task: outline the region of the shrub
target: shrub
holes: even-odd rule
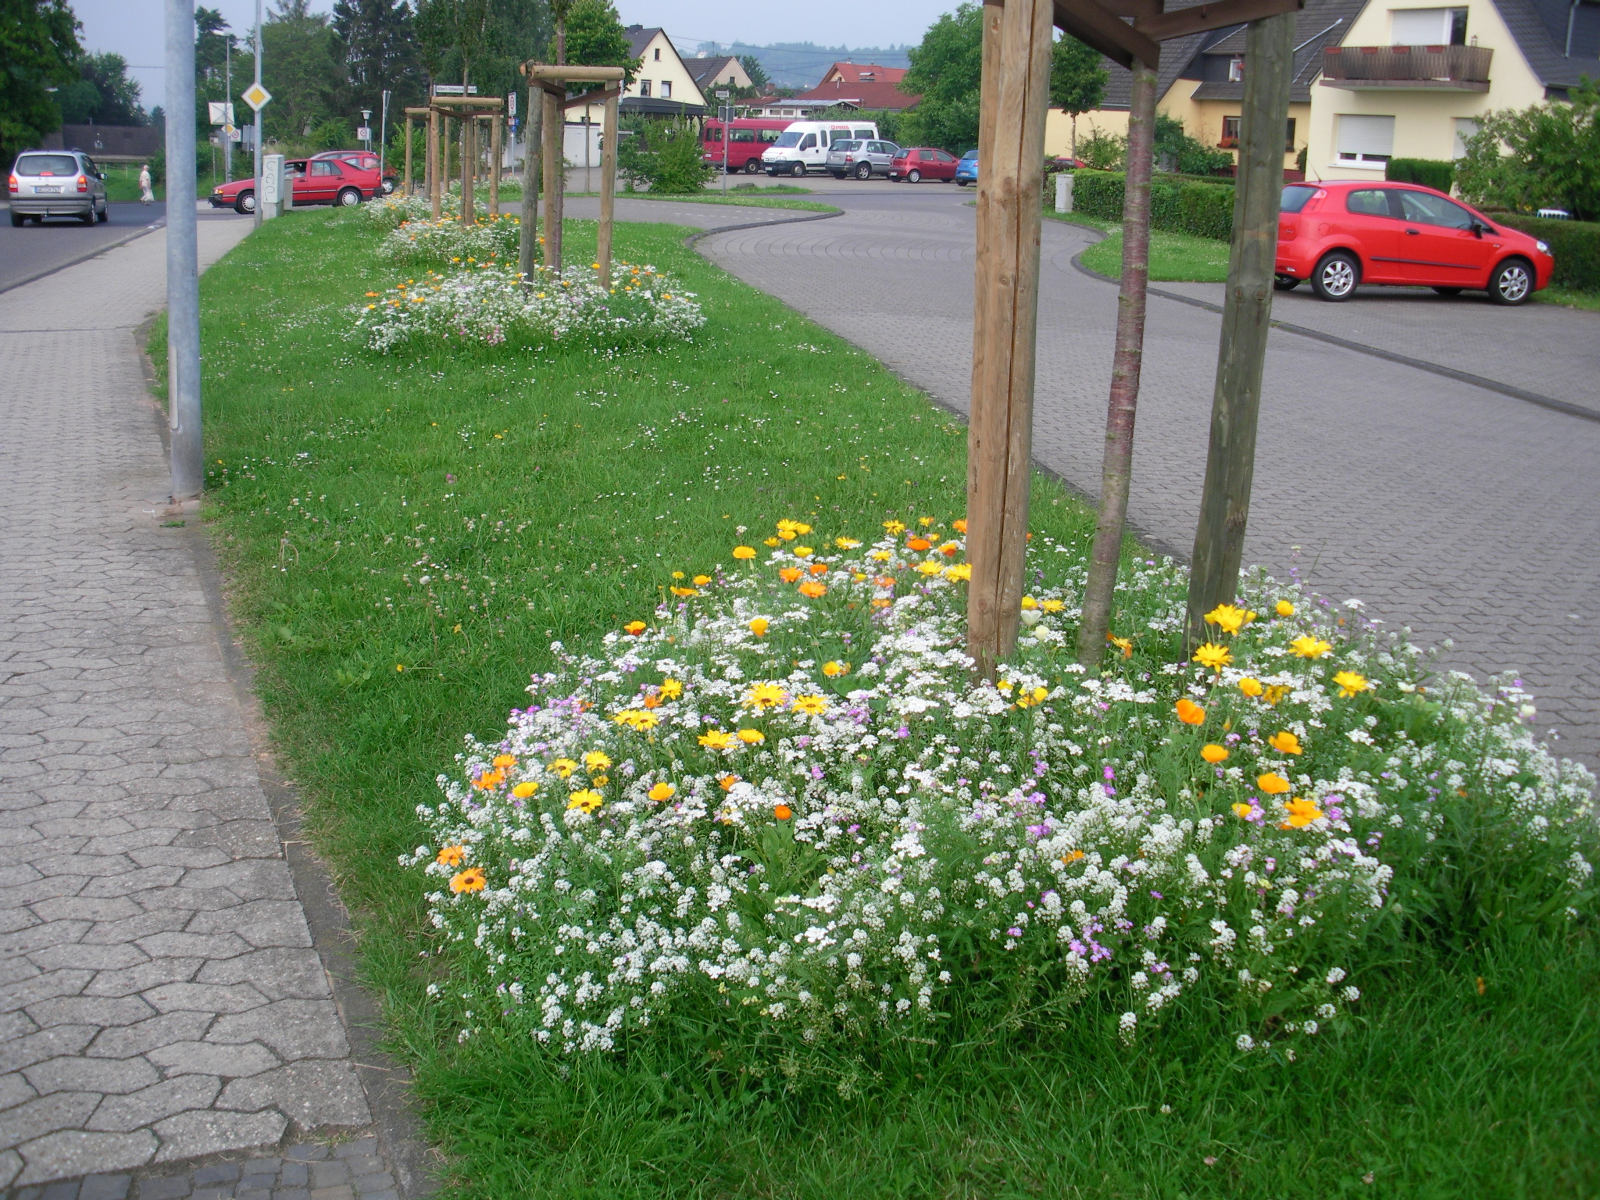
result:
[[[1233,156],[1224,151],[1209,148],[1185,132],[1182,121],[1159,113],[1155,121],[1154,142],[1155,161],[1165,170],[1186,175],[1208,176],[1231,168],[1235,162]]]
[[[645,183],[652,192],[668,194],[686,194],[700,191],[715,172],[715,166],[703,162],[700,136],[692,126],[652,122],[648,127],[638,130],[634,137],[619,142],[619,164],[630,180]]]
[[[1180,180],[1168,181],[1154,180],[1151,186],[1151,228],[1221,239],[1230,238],[1235,191],[1231,184]],[[1075,185],[1074,208],[1086,215],[1119,222],[1123,219],[1125,178],[1121,173],[1080,171]]]
[[[1453,179],[1454,165],[1451,161],[1410,158],[1391,158],[1386,165],[1385,179],[1391,181],[1416,183],[1446,193],[1450,191]]]
[[[769,1053],[787,1077],[905,1039],[942,1047],[1028,1025],[1065,1032],[1104,1020],[1127,1042],[1212,1011],[1229,1054],[1342,1028],[1359,993],[1349,976],[1396,955],[1398,934],[1462,943],[1491,923],[1560,929],[1591,911],[1592,776],[1533,743],[1526,695],[1510,683],[1484,694],[1465,675],[1436,679],[1406,640],[1258,576],[1239,607],[1209,613],[1214,641],[1182,654],[1186,574],[1169,561],[1137,564],[1122,593],[1127,631],[1093,674],[1072,653],[1085,565],[1066,547],[1041,538],[1029,546],[1021,639],[996,683],[974,683],[965,651],[963,525],[929,521],[910,530],[895,521],[873,546],[780,521],[770,555],[746,545],[731,552],[744,565],[684,579],[649,620],[630,620],[591,656],[555,647],[558,670],[536,678],[502,741],[469,742],[437,803],[418,808],[431,840],[401,861],[425,873],[433,924],[452,948],[444,990],[467,1038],[503,1028],[564,1053],[621,1050],[664,1035],[722,1047],[737,1061]]]
[[[1101,171],[1119,171],[1125,165],[1126,139],[1120,136],[1106,133],[1092,125],[1089,133],[1077,137],[1077,156],[1089,169]]]
[[[519,250],[520,222],[516,216],[503,215],[496,218],[484,217],[472,226],[464,226],[457,217],[443,217],[437,222],[430,220],[408,220],[387,234],[379,245],[379,254],[396,263],[486,261],[497,258],[516,259]]]
[[[1520,111],[1502,110],[1484,115],[1478,133],[1467,141],[1465,157],[1457,161],[1455,177],[1462,195],[1472,203],[1528,211],[1544,207],[1562,207],[1579,219],[1600,220],[1600,86],[1591,81],[1571,90],[1569,102],[1546,102]]]
[[[1526,215],[1501,213],[1493,216],[1494,221],[1520,230],[1544,241],[1550,246],[1556,263],[1551,283],[1576,290],[1600,294],[1600,222],[1543,219]]]

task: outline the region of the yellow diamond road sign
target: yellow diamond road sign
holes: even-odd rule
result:
[[[242,93],[242,97],[250,106],[254,110],[258,111],[266,105],[272,98],[269,92],[258,83],[254,83]]]

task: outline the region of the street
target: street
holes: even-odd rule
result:
[[[165,222],[165,203],[157,202],[147,206],[134,201],[109,204],[107,223],[87,226],[71,218],[50,218],[42,225],[26,224],[20,228],[13,228],[8,220],[0,224],[0,291],[4,291],[139,236]]]

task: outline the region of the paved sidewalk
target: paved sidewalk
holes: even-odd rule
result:
[[[334,1129],[364,1132],[373,1118],[272,817],[188,532],[162,526],[168,476],[133,329],[164,304],[165,233],[157,232],[0,297],[0,397],[7,433],[0,445],[0,959],[0,1190],[100,1172],[80,1200],[116,1189],[106,1174],[278,1142],[287,1134]],[[201,220],[201,264],[215,261],[250,229],[248,223]],[[75,1182],[49,1189],[51,1200],[80,1192]]]
[[[1313,588],[1338,598],[1361,597],[1374,617],[1412,628],[1423,645],[1454,640],[1440,661],[1479,676],[1516,669],[1540,700],[1539,726],[1559,733],[1556,752],[1600,763],[1600,425],[1428,372],[1277,330],[1270,339],[1247,558],[1283,577],[1296,565]],[[714,261],[857,344],[958,412],[970,401],[973,211],[953,188],[884,185],[829,190],[826,199],[847,210],[835,220],[714,235],[699,244]],[[1130,512],[1140,532],[1185,557],[1191,546],[1203,472],[1220,317],[1186,303],[1151,297]],[[1047,220],[1043,233],[1035,457],[1086,495],[1098,494],[1117,288],[1080,273],[1071,261],[1095,236],[1078,227]],[[1452,303],[1408,310],[1399,297],[1332,307],[1362,336],[1394,312],[1386,342],[1417,358],[1476,341],[1481,363],[1531,391],[1592,373],[1600,318],[1557,310],[1478,310]],[[704,227],[727,224],[714,210],[672,218]],[[1292,295],[1274,315],[1304,321],[1306,305]],[[1527,333],[1560,323],[1559,336]]]

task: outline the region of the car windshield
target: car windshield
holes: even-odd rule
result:
[[[22,176],[59,176],[74,175],[79,171],[76,159],[70,155],[29,154],[21,156],[17,162],[16,173]]]
[[[778,148],[793,148],[798,146],[803,134],[797,131],[785,131],[778,138],[774,145]]]
[[[1282,212],[1289,213],[1299,213],[1304,207],[1307,202],[1315,193],[1317,189],[1313,187],[1302,185],[1291,185],[1283,188],[1280,206]]]
[[[978,150],[974,149],[965,153],[962,157],[962,161],[976,161],[978,154]]]

